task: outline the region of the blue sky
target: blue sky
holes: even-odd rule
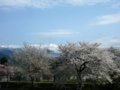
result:
[[[109,47],[111,46],[120,47],[120,0],[0,0],[0,46],[9,46],[22,45],[24,41],[25,41],[31,44],[40,44],[44,45],[47,44],[51,44],[54,48],[54,46],[67,43],[66,41],[72,42],[75,43],[85,41],[92,43],[95,42],[101,43],[101,47]]]

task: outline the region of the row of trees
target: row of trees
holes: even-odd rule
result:
[[[102,83],[108,81],[111,83],[112,83],[112,79],[110,75],[112,75],[115,71],[118,75],[120,73],[119,64],[118,65],[120,58],[120,51],[112,47],[108,49],[102,49],[97,47],[101,44],[97,44],[99,43],[90,44],[86,42],[79,42],[79,45],[74,43],[69,43],[69,41],[67,45],[59,45],[58,49],[60,53],[60,55],[57,59],[57,61],[55,58],[51,58],[46,52],[47,48],[43,48],[40,44],[39,47],[34,47],[36,46],[29,45],[26,43],[23,44],[23,47],[16,51],[14,51],[14,56],[11,56],[12,62],[11,61],[13,68],[14,66],[14,72],[19,78],[20,81],[21,76],[25,76],[30,78],[31,80],[32,85],[33,87],[33,82],[36,76],[37,77],[41,77],[43,73],[53,73],[56,77],[56,81],[54,82],[62,86],[65,83],[68,78],[72,79],[77,78],[78,85],[77,90],[82,90],[83,82],[89,79],[91,80],[92,84],[94,84],[93,81],[96,81],[98,84],[102,82]],[[61,64],[56,68],[50,72],[51,70],[50,69],[55,62],[57,62]],[[101,79],[104,79],[104,81],[101,81]]]

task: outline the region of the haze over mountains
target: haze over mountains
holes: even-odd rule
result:
[[[13,51],[18,49],[22,46],[14,45],[3,45],[1,46],[0,47],[0,59],[3,57],[7,57],[5,58],[10,59],[10,55],[13,55]],[[57,52],[57,48],[58,46],[54,44],[50,44],[48,45],[42,45],[42,47],[48,47],[48,49],[53,51],[55,53],[50,53],[49,55],[53,57],[58,57],[59,55],[58,50]],[[37,44],[33,45],[37,47],[39,45]]]

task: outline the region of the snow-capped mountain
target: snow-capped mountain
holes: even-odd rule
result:
[[[6,57],[6,58],[10,59],[10,55],[13,55],[13,51],[18,49],[22,46],[18,45],[1,45],[0,48],[0,60],[2,57]],[[58,50],[58,46],[54,44],[48,44],[50,45],[45,44],[47,45],[42,45],[42,47],[47,47],[49,51],[52,51],[52,53],[48,54],[53,57],[58,57],[59,55],[57,48]],[[40,46],[38,44],[34,44],[31,46],[36,46],[34,47]],[[54,52],[54,53],[53,54],[53,52]]]

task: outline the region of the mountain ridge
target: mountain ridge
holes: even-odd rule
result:
[[[13,51],[18,49],[20,48],[4,48],[0,47],[0,59],[3,57],[7,57],[5,58],[10,59],[10,55],[13,56]],[[48,52],[50,56],[54,57],[58,57],[59,55],[59,53],[54,53],[54,51],[49,49],[49,52]]]

